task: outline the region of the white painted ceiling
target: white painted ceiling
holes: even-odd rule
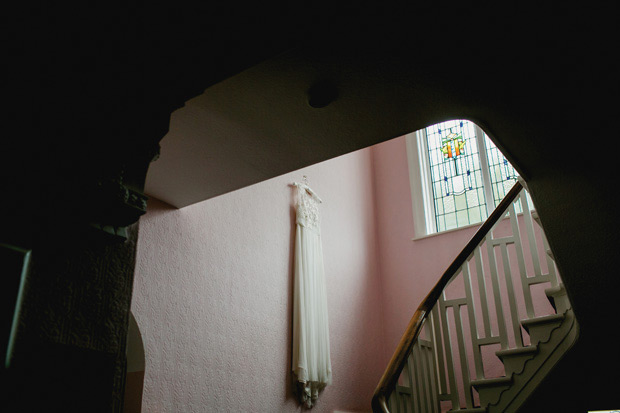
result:
[[[291,51],[247,70],[213,86],[172,114],[169,132],[161,141],[161,156],[150,166],[145,187],[145,193],[179,208],[395,137],[424,126],[418,119],[440,116],[435,109],[437,102],[447,97],[429,89],[413,70],[404,75],[402,66],[391,69],[388,61],[375,60],[370,64],[350,54],[345,58],[332,50],[329,56]],[[313,83],[326,78],[337,85],[338,95],[336,100],[324,108],[314,108],[309,105],[307,91]]]

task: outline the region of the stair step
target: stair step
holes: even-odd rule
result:
[[[543,227],[538,214],[536,211],[532,211],[532,217],[538,224],[541,228]],[[546,249],[545,251],[548,256],[555,261],[555,258],[552,251],[550,249]]]
[[[561,282],[558,286],[545,289],[545,293],[549,299],[553,307],[556,311],[556,313],[563,313],[571,307],[564,285]]]
[[[564,286],[563,283],[559,283],[558,286],[552,287],[550,287],[546,289],[545,290],[546,295],[551,296],[561,295],[566,294],[566,291]]]
[[[538,317],[530,319],[525,319],[520,322],[530,336],[530,341],[532,345],[536,345],[541,342],[546,342],[549,338],[553,330],[562,324],[562,323],[565,318],[564,314],[553,314],[551,315]]]
[[[512,376],[503,376],[503,377],[484,379],[472,380],[471,383],[473,386],[477,388],[494,387],[502,385],[510,385],[512,382]]]
[[[510,387],[512,382],[512,376],[506,376],[497,378],[473,380],[471,384],[477,391],[480,397],[480,404],[483,405],[494,404],[498,402],[502,392]]]
[[[478,408],[473,408],[455,409],[451,409],[446,412],[448,413],[486,413],[487,411],[486,407],[476,407]]]
[[[498,351],[495,353],[500,359],[505,367],[506,376],[510,376],[513,374],[518,374],[522,372],[526,362],[534,357],[538,352],[538,346],[528,346],[524,347]]]

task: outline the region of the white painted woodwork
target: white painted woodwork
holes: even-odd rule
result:
[[[390,412],[433,413],[445,412],[447,404],[450,412],[511,412],[517,409],[560,357],[572,345],[578,334],[578,327],[539,220],[530,205],[524,190],[507,212],[508,222],[501,220],[495,225],[460,269],[454,274],[447,288],[462,277],[463,283],[462,296],[447,298],[446,289],[430,313],[422,332],[415,344],[396,388],[388,402]],[[487,345],[499,345],[501,350],[494,352],[504,365],[505,376],[485,378],[485,361],[481,348]],[[552,314],[536,314],[534,303],[542,294],[548,298],[556,312]],[[523,217],[519,220],[515,206],[519,202]],[[536,284],[547,284],[545,289],[531,290]],[[502,236],[493,236],[501,225]],[[539,254],[539,246],[545,253]]]

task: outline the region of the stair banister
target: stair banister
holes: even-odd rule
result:
[[[433,288],[419,306],[410,321],[374,393],[372,400],[372,408],[374,413],[390,413],[387,405],[387,401],[390,395],[394,390],[403,369],[415,343],[422,330],[424,323],[431,311],[438,301],[443,291],[455,275],[482,242],[494,226],[505,214],[508,209],[516,199],[523,188],[521,182],[516,182],[497,207],[490,215],[488,219],[484,222],[465,247],[450,265]]]

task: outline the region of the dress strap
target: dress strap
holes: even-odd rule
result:
[[[293,185],[297,187],[301,190],[305,190],[308,194],[315,198],[319,203],[323,203],[321,199],[308,185],[304,183],[294,182]]]

